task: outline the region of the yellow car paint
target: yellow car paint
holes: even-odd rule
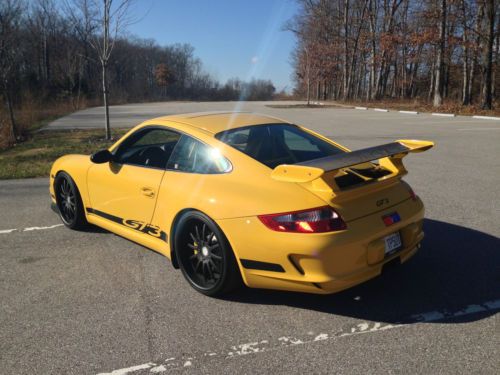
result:
[[[246,113],[204,113],[168,116],[149,120],[132,129],[108,149],[114,152],[126,138],[138,130],[150,126],[165,127],[190,136],[218,150],[232,165],[231,172],[218,174],[201,174],[117,164],[112,162],[103,164],[93,164],[87,155],[69,155],[59,158],[51,169],[50,192],[55,203],[54,177],[63,170],[72,177],[80,193],[88,222],[97,225],[161,253],[171,259],[171,239],[177,217],[186,210],[198,210],[209,216],[224,232],[236,257],[243,280],[247,286],[325,294],[339,291],[367,280],[380,274],[383,264],[397,258],[404,262],[415,253],[423,236],[422,225],[425,207],[418,197],[412,197],[401,177],[407,173],[401,160],[408,152],[379,159],[379,165],[389,170],[390,174],[357,188],[341,190],[334,181],[334,176],[343,173],[342,169],[328,171],[318,168],[293,165],[281,165],[273,170],[214,137],[217,132],[251,125],[289,123],[269,116]],[[271,230],[258,219],[257,215],[296,211],[328,205],[333,207],[347,223],[347,230],[328,233],[284,233]],[[384,257],[384,237],[397,231],[401,232],[404,248],[390,257]],[[244,268],[240,258],[279,265],[284,272]],[[424,151],[434,146],[431,141],[399,140],[411,153]],[[402,219],[389,227],[385,227],[381,217],[397,210]],[[302,129],[344,150],[348,149],[310,130]]]

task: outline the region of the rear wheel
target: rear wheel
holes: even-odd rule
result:
[[[175,235],[175,251],[182,273],[191,286],[199,292],[209,296],[218,296],[229,292],[241,286],[241,278],[234,254],[225,236],[215,223],[207,216],[199,212],[193,211],[185,214],[180,218]]]
[[[82,229],[88,225],[85,215],[84,209],[80,195],[76,185],[71,177],[66,172],[60,172],[57,176],[54,183],[56,202],[60,217],[63,223],[68,227],[72,229]]]

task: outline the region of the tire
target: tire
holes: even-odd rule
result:
[[[56,197],[56,203],[61,220],[65,226],[71,229],[78,230],[86,228],[88,226],[83,205],[79,191],[73,179],[65,172],[59,172],[56,177],[54,184],[54,188]]]
[[[223,295],[235,290],[242,286],[242,281],[239,269],[233,252],[225,236],[218,226],[206,215],[197,211],[191,211],[186,213],[179,219],[174,236],[174,249],[179,266],[188,283],[197,291],[205,295],[214,297]]]

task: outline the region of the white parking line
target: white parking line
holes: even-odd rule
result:
[[[63,226],[63,224],[54,224],[56,225],[46,226],[38,226],[22,228],[8,229],[0,230],[0,234],[10,234],[14,232],[26,232],[33,231],[48,230]]]
[[[0,230],[0,234],[7,234],[11,233],[15,231],[17,231],[17,229],[7,229],[3,230]]]
[[[308,344],[320,341],[330,340],[334,340],[355,335],[373,333],[392,329],[408,325],[409,324],[391,324],[379,322],[362,322],[345,330],[326,332],[321,332],[315,333],[311,331],[301,337],[291,336],[284,336],[271,340],[257,340],[252,342],[235,345],[219,352],[210,351],[197,355],[192,355],[179,358],[171,357],[160,363],[156,363],[150,362],[126,368],[115,370],[111,372],[97,374],[100,375],[124,375],[143,370],[149,370],[149,373],[159,373],[184,367],[192,366],[204,359],[217,356],[220,360],[236,358],[246,355],[273,351],[281,348]],[[450,312],[445,310],[439,311],[432,311],[414,315],[409,318],[409,321],[418,323],[425,322],[430,322],[460,317],[481,312],[495,311],[500,309],[500,299],[477,304],[471,304],[458,311]]]
[[[493,127],[477,127],[473,128],[460,128],[457,130],[462,131],[468,131],[485,130],[500,130],[500,127],[493,128]]]

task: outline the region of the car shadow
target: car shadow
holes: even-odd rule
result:
[[[385,269],[382,275],[363,284],[339,293],[330,295],[318,295],[251,289],[247,288],[225,298],[229,300],[242,303],[284,305],[372,321],[392,323],[413,323],[422,319],[420,314],[435,311],[454,313],[471,305],[500,300],[500,239],[482,232],[452,224],[434,220],[426,219],[424,223],[425,238],[421,250],[411,259],[402,265]],[[494,309],[443,321],[453,323],[478,320],[495,313]]]

